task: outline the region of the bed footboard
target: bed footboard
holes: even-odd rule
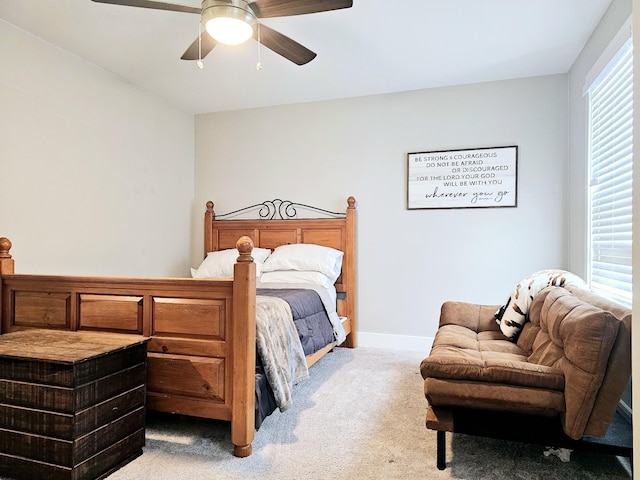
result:
[[[255,432],[254,426],[255,378],[255,265],[251,256],[253,242],[245,236],[236,244],[240,254],[234,268],[234,280],[134,278],[31,275],[16,275],[10,252],[11,243],[6,239],[0,239],[0,301],[1,333],[33,328],[104,331],[143,335],[152,338],[148,344],[147,373],[147,409],[231,421],[235,456],[249,456]]]

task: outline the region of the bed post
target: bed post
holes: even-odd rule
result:
[[[12,244],[9,239],[2,237],[0,240],[0,334],[5,332],[6,328],[4,324],[5,318],[3,307],[3,283],[4,285],[3,275],[14,274],[14,261],[11,256],[10,251]]]
[[[14,260],[9,252],[11,248],[12,244],[8,238],[2,237],[0,240],[0,275],[9,274],[14,274]]]
[[[253,247],[253,242],[248,236],[243,236],[238,240],[236,247],[240,254],[234,267],[233,298],[233,314],[231,327],[232,363],[232,416],[231,435],[234,446],[234,455],[238,457],[246,457],[252,454],[252,443],[255,433],[255,376],[256,354],[256,266],[251,255]]]
[[[212,224],[215,217],[214,204],[211,200],[206,203],[206,208],[204,220],[204,257],[206,257],[208,253],[212,251],[217,250],[217,248],[213,248]]]
[[[356,230],[355,226],[356,216],[356,199],[351,195],[347,200],[348,206],[346,213],[347,242],[346,249],[350,253],[346,261],[344,266],[347,288],[347,295],[346,299],[347,305],[347,315],[350,323],[351,331],[345,342],[346,347],[353,348],[357,347],[357,329],[356,306],[356,260],[355,256],[356,248]]]

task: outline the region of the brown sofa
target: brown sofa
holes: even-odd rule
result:
[[[498,305],[481,305],[459,302],[447,302],[442,305],[439,327],[430,353],[420,364],[427,401],[427,428],[438,431],[438,468],[445,468],[445,431],[460,432],[535,442],[550,445],[575,447],[576,443],[587,436],[604,437],[615,414],[619,400],[629,379],[631,370],[631,311],[584,289],[572,287],[547,287],[534,297],[528,313],[528,319],[516,341],[511,341],[504,336],[495,320]],[[529,422],[526,427],[513,422]]]

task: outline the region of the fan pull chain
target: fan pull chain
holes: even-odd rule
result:
[[[198,59],[197,66],[199,69],[203,69],[202,54],[201,44],[202,36],[202,22],[199,23],[198,42]]]
[[[258,58],[256,66],[256,68],[258,71],[262,69],[261,58],[261,33],[260,22],[257,22],[258,34]]]

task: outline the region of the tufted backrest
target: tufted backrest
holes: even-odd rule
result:
[[[618,356],[616,348],[620,330],[624,330],[624,322],[607,308],[606,301],[584,290],[555,287],[547,287],[534,298],[529,313],[529,320],[518,341],[518,345],[530,353],[527,361],[561,369],[565,377],[565,412],[563,418],[564,432],[571,437],[577,439],[586,434],[603,436],[611,420],[617,404],[628,377],[622,382],[621,389],[617,384],[613,385],[608,375],[619,368],[618,364],[625,361],[630,365],[630,357]],[[620,316],[625,312],[615,310]],[[603,393],[603,389],[614,391]]]

